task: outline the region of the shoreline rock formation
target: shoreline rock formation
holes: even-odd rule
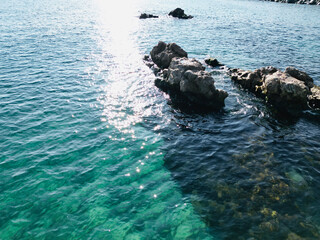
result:
[[[242,86],[243,88],[248,90],[280,110],[290,113],[295,113],[303,110],[312,109],[320,109],[320,88],[313,83],[313,79],[307,74],[304,72],[292,67],[287,67],[284,72],[283,72],[276,68],[269,66],[271,67],[264,67],[253,71],[249,71],[238,69],[231,69],[229,72],[231,79]]]
[[[177,8],[175,9],[168,14],[170,16],[181,19],[190,19],[194,17],[190,15],[187,15],[185,14],[183,9],[179,8]]]
[[[161,41],[152,49],[150,53],[153,64],[147,55],[144,59],[146,63],[154,72],[158,77],[155,81],[155,85],[163,91],[168,93],[172,102],[184,110],[202,111],[215,110],[221,109],[224,105],[224,99],[228,96],[227,92],[215,88],[214,84],[214,80],[209,72],[205,71],[205,67],[196,59],[189,59],[187,54],[181,47],[174,43],[167,44]]]

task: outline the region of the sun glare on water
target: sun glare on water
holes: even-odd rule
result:
[[[138,113],[128,115],[122,106],[128,106],[128,103],[122,103],[131,90],[129,89],[136,80],[140,61],[142,61],[138,49],[134,33],[138,30],[139,24],[138,12],[136,8],[136,1],[114,1],[110,2],[105,0],[96,0],[97,16],[98,42],[103,51],[102,57],[98,56],[97,63],[100,72],[107,71],[109,75],[105,76],[106,82],[103,95],[99,99],[104,108],[102,116],[107,119],[109,124],[114,126],[122,132],[133,133],[129,128],[141,120]],[[120,109],[110,108],[110,106],[116,106],[118,105]],[[103,57],[105,52],[109,57]],[[133,107],[139,108],[138,103]]]

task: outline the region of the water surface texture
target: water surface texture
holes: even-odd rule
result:
[[[229,92],[225,108],[218,112],[203,114],[184,113],[168,104],[168,96],[154,87],[154,75],[141,60],[159,40],[177,43],[192,56],[202,61],[207,56],[213,56],[230,67],[253,69],[271,65],[283,69],[289,65],[304,70],[320,85],[320,6],[289,5],[266,2],[239,0],[167,1],[155,0],[117,1],[112,3],[106,0],[52,1],[2,0],[0,6],[0,235],[0,239],[265,239],[294,239],[299,236],[308,239],[320,239],[320,130],[320,113],[315,111],[306,111],[298,118],[282,116],[253,96],[234,85],[223,71],[208,68],[214,75],[217,87]],[[190,20],[179,20],[168,17],[167,13],[178,6],[195,17]],[[159,15],[158,19],[138,20],[141,12]]]

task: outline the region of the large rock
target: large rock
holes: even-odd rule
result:
[[[260,69],[256,69],[254,72],[250,71],[238,69],[234,69],[230,70],[229,74],[231,75],[231,79],[239,84],[244,88],[258,95],[262,94],[261,93],[261,87],[263,83],[263,79],[266,75],[271,74],[277,71],[277,69],[273,67],[269,66],[271,67],[265,67]]]
[[[168,83],[174,87],[179,87],[180,83],[184,76],[184,73],[189,70],[196,72],[200,71],[205,70],[205,69],[201,63],[195,59],[181,58],[174,58],[171,62],[170,66],[168,70],[168,75],[166,79],[165,79]]]
[[[280,71],[278,71],[270,75],[265,76],[265,78],[261,87],[262,92],[266,95],[266,101],[281,109],[307,109],[307,102],[308,88],[305,83],[284,73]]]
[[[205,71],[205,67],[196,59],[189,59],[186,52],[180,47],[174,43],[167,44],[160,41],[152,50],[150,54],[153,62],[162,69],[160,73],[155,73],[157,77],[155,81],[155,85],[164,91],[168,93],[173,104],[178,105],[183,110],[190,111],[205,111],[219,109],[224,106],[224,100],[228,95],[225,91],[216,89],[214,83],[214,81],[210,73]],[[143,60],[152,68],[156,67],[151,65],[147,56]]]
[[[278,109],[290,112],[298,111],[310,108],[319,108],[320,102],[320,90],[313,83],[313,79],[306,73],[292,67],[287,67],[285,71],[283,72],[273,67],[267,67],[251,71],[247,71],[239,69],[233,69],[229,72],[231,79],[239,84],[244,88],[254,93],[258,96],[264,98],[266,102],[270,103]]]
[[[176,8],[176,9],[170,12],[169,15],[170,16],[175,17],[181,19],[190,19],[194,17],[190,15],[186,15],[184,12],[184,10],[180,8]]]
[[[175,57],[185,57],[189,56],[187,54],[181,47],[174,43],[167,44],[161,41],[159,41],[158,45],[155,46],[150,53],[152,60],[159,68],[163,69],[168,68],[170,64],[172,59]]]
[[[214,81],[210,73],[204,71],[205,67],[201,63],[195,59],[181,58],[173,58],[170,65],[168,69],[167,77],[161,80],[156,80],[156,85],[163,90],[168,92],[173,98],[173,100],[177,100],[181,103],[187,103],[188,105],[196,108],[199,107],[202,109],[219,109],[224,106],[224,100],[228,95],[225,91],[216,89],[214,85]]]

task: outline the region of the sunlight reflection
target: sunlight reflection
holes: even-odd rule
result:
[[[98,70],[102,71],[106,68],[109,72],[107,78],[107,84],[104,89],[105,95],[99,98],[100,102],[104,107],[102,122],[108,118],[108,123],[124,133],[131,134],[134,138],[134,132],[130,127],[141,121],[141,115],[139,118],[139,114],[128,114],[128,110],[123,106],[128,106],[129,104],[127,97],[130,85],[130,81],[134,81],[137,77],[137,62],[141,61],[139,53],[135,44],[134,38],[132,33],[137,30],[138,20],[135,16],[137,13],[135,5],[132,1],[118,1],[110,3],[109,1],[100,0],[96,0],[96,4],[99,10],[99,33],[102,38],[98,41],[102,48],[105,52],[112,55],[112,59],[108,58],[101,62]]]
[[[139,31],[140,24],[138,7],[138,0],[133,1],[121,0],[114,2],[103,0],[94,0],[97,10],[97,17],[95,26],[97,33],[94,37],[98,45],[97,50],[92,56],[97,65],[88,70],[88,73],[94,81],[101,79],[106,82],[101,88],[103,92],[97,99],[102,106],[101,122],[107,122],[107,126],[115,127],[120,132],[131,135],[132,138],[136,138],[134,125],[142,122],[144,117],[156,114],[162,115],[161,108],[156,109],[157,114],[151,103],[153,95],[148,91],[153,84],[153,76],[143,62],[141,53],[139,52],[137,35],[136,32]],[[113,141],[117,138],[109,138]]]

